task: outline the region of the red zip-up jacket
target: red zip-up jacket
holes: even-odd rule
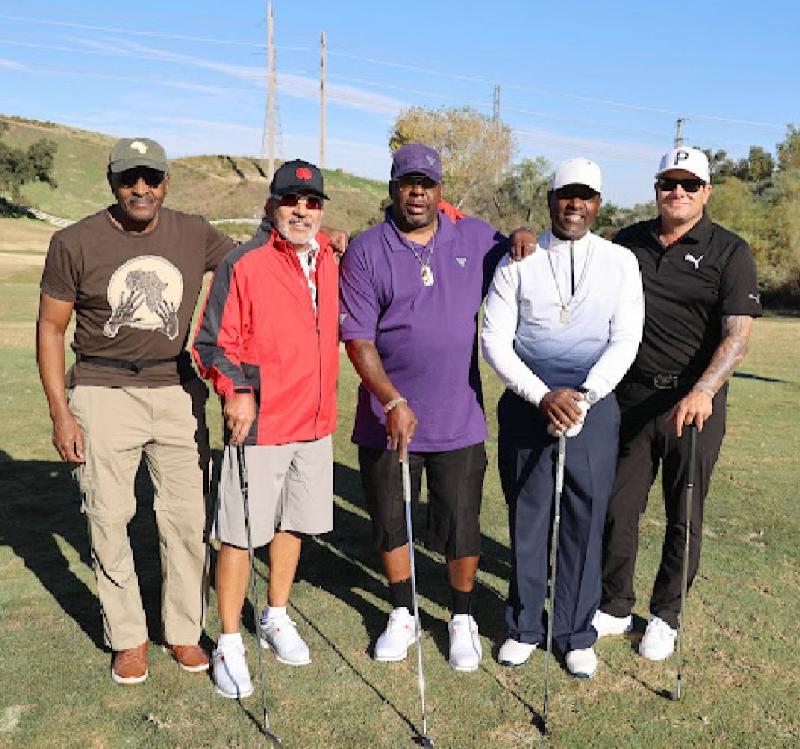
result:
[[[307,280],[294,248],[273,230],[267,242],[257,238],[231,251],[220,264],[214,277],[194,339],[193,356],[203,376],[211,380],[216,391],[224,400],[238,391],[253,390],[257,405],[257,417],[244,444],[274,445],[319,439],[333,433],[336,425],[336,390],[339,360],[338,339],[338,271],[327,236],[316,234],[319,250],[316,263],[317,309],[315,314]]]

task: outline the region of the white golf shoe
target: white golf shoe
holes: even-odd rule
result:
[[[615,635],[621,635],[629,633],[632,630],[633,622],[632,614],[625,617],[616,617],[608,614],[598,609],[595,614],[592,621],[592,625],[596,630],[598,639],[604,637]]]
[[[674,652],[675,642],[677,635],[677,630],[672,628],[661,618],[651,615],[639,646],[639,654],[650,660],[659,661],[666,659]]]
[[[523,665],[537,647],[537,644],[533,644],[523,643],[509,637],[504,642],[500,648],[498,653],[497,660],[501,665],[511,667],[517,667]]]
[[[593,676],[597,669],[598,661],[595,653],[593,647],[582,649],[576,649],[568,652],[565,657],[565,660],[568,671],[577,678],[589,678]]]
[[[453,615],[449,627],[449,664],[455,671],[469,672],[477,670],[482,658],[482,648],[477,625],[471,615],[467,614]]]
[[[261,617],[259,621],[259,628],[260,642],[262,647],[273,651],[278,661],[291,666],[301,666],[310,664],[311,660],[308,646],[296,631],[296,625],[287,614],[274,617]]]
[[[381,634],[376,642],[374,650],[374,660],[382,662],[392,662],[404,660],[407,655],[408,648],[415,640],[415,623],[414,618],[406,607],[392,609],[385,629]]]
[[[216,692],[225,698],[240,699],[250,696],[253,692],[253,688],[245,657],[244,645],[240,642],[217,647],[213,652],[211,660],[213,679]]]

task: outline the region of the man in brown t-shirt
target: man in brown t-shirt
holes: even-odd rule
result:
[[[117,203],[53,235],[42,278],[36,354],[53,424],[53,443],[63,459],[76,464],[89,530],[106,640],[114,652],[111,677],[120,684],[140,683],[147,677],[147,629],[126,525],[135,513],[134,478],[143,452],[155,490],[155,510],[161,549],[163,642],[181,666],[188,671],[204,671],[209,660],[198,644],[202,625],[206,470],[209,456],[204,411],[207,390],[192,369],[185,346],[202,279],[236,244],[201,217],[161,208],[170,182],[164,148],[150,139],[138,138],[118,140],[109,157],[108,180]],[[65,377],[64,337],[74,309],[76,326],[72,345],[77,361]]]

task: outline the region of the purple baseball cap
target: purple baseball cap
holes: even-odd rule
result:
[[[393,156],[391,171],[391,179],[394,180],[407,174],[416,173],[426,176],[438,183],[442,181],[442,166],[440,156],[436,150],[421,143],[411,143],[403,146],[396,151]]]

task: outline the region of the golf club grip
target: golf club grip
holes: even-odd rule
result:
[[[403,497],[406,504],[411,504],[411,483],[409,459],[406,453],[406,458],[401,462],[402,468]]]

